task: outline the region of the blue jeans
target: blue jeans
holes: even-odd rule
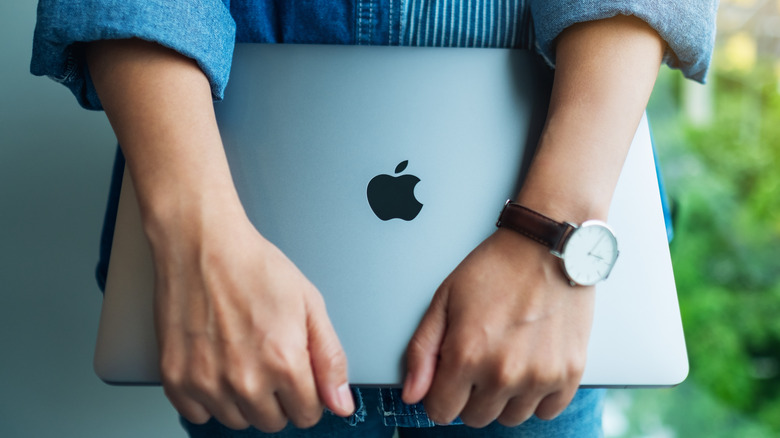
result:
[[[436,426],[430,427],[397,427],[399,438],[435,438],[446,437],[479,438],[483,437],[506,438],[515,437],[529,438],[552,437],[557,438],[594,438],[602,436],[601,417],[605,389],[581,389],[564,412],[554,420],[546,421],[533,417],[517,427],[505,427],[495,422],[482,429],[476,429],[463,425]],[[241,431],[232,431],[213,419],[204,425],[195,425],[182,418],[182,424],[192,438],[314,438],[346,437],[363,438],[391,438],[396,430],[396,426],[386,426],[383,417],[380,413],[380,395],[378,389],[364,389],[359,390],[358,418],[344,419],[326,412],[319,423],[312,428],[303,430],[290,425],[278,433],[268,434],[252,428]]]

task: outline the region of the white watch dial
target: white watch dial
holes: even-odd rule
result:
[[[571,233],[564,247],[561,255],[565,272],[569,279],[575,283],[581,285],[589,286],[607,278],[618,256],[617,240],[612,232],[604,222],[594,220],[585,222]]]

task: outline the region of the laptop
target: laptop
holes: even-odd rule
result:
[[[517,50],[483,49],[238,44],[224,101],[214,105],[235,184],[249,217],[261,233],[280,248],[320,290],[348,358],[350,383],[366,385],[398,385],[403,381],[405,348],[438,285],[474,247],[493,232],[504,200],[515,197],[544,121],[552,73],[531,53]],[[687,375],[688,363],[647,121],[643,119],[634,139],[611,206],[609,221],[618,237],[621,255],[609,279],[597,286],[595,315],[582,387],[649,387],[678,385]],[[111,384],[159,384],[158,354],[153,321],[153,266],[130,176],[124,177],[95,355],[95,369],[100,378]]]

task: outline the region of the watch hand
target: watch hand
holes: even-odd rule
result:
[[[593,251],[598,247],[600,243],[604,238],[605,236],[602,234],[601,236],[588,253],[589,257],[591,255],[593,255]]]

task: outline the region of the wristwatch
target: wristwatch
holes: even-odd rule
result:
[[[515,231],[549,248],[552,254],[559,258],[564,275],[572,286],[590,286],[607,279],[618,257],[617,239],[607,224],[598,220],[588,220],[579,225],[566,222],[559,222],[517,203],[507,201],[497,221],[497,226]]]

